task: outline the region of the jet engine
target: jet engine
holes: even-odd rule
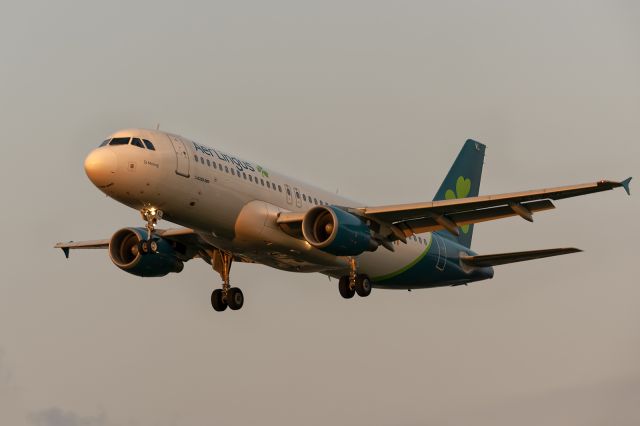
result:
[[[125,271],[134,275],[144,277],[161,277],[166,275],[171,272],[181,272],[184,266],[182,260],[179,259],[170,241],[159,237],[155,237],[150,245],[154,248],[146,253],[141,249],[141,242],[145,241],[147,233],[146,229],[140,228],[123,228],[113,234],[109,243],[109,254],[112,261],[116,266]]]
[[[309,244],[318,249],[335,255],[346,256],[355,256],[367,251],[375,251],[379,244],[372,236],[369,226],[360,218],[339,208],[332,206],[316,206],[309,210],[305,215],[302,222],[302,228],[303,236]]]

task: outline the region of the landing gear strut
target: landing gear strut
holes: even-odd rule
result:
[[[361,297],[368,297],[372,289],[371,282],[368,276],[363,274],[357,274],[357,264],[353,256],[349,261],[350,270],[348,275],[340,277],[338,286],[340,294],[343,298],[348,299],[352,298],[356,293]]]
[[[216,250],[211,257],[211,262],[213,269],[219,273],[223,281],[221,289],[217,289],[212,292],[211,299],[211,303],[214,310],[219,312],[223,311],[228,307],[232,310],[238,310],[243,307],[244,299],[242,291],[238,288],[230,286],[229,280],[230,274],[230,270],[233,260],[233,255],[230,253]]]
[[[152,253],[156,253],[158,249],[157,241],[153,240],[153,235],[157,222],[162,218],[163,214],[162,210],[157,209],[153,207],[146,207],[140,210],[140,212],[143,219],[147,222],[146,226],[147,232],[147,239],[139,242],[138,247],[139,252],[143,254]]]

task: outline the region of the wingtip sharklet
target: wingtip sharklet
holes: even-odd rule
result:
[[[630,177],[620,182],[621,185],[629,196],[631,195],[630,192],[630,182],[632,179],[632,177]]]

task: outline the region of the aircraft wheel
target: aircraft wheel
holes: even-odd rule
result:
[[[218,312],[224,311],[227,307],[227,303],[223,300],[223,293],[221,289],[217,289],[212,292],[211,299],[211,303],[214,310]]]
[[[148,241],[147,240],[143,240],[138,243],[138,250],[140,254],[144,255],[149,253],[150,251],[150,246]]]
[[[156,253],[158,250],[158,244],[156,240],[151,240],[149,243],[149,249],[151,253]]]
[[[356,283],[355,290],[360,297],[366,297],[370,295],[372,288],[370,280],[366,275],[358,275],[356,279]]]
[[[227,296],[227,303],[230,309],[235,310],[239,310],[243,305],[244,301],[244,297],[242,291],[238,288],[229,288]]]
[[[339,286],[338,284],[340,294],[343,298],[348,299],[352,298],[353,297],[355,293],[355,289],[350,288],[349,276],[344,276],[339,279]]]

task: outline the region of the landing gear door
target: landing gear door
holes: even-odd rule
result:
[[[171,142],[174,150],[176,154],[177,161],[175,173],[179,175],[185,177],[190,177],[189,168],[189,154],[188,154],[185,142],[179,137],[174,135],[167,135]]]

